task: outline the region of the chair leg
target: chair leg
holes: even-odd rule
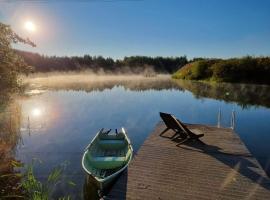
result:
[[[174,135],[169,138],[172,139],[177,135],[178,135],[178,132],[174,132],[176,133]]]
[[[183,140],[181,141],[186,141],[186,139],[189,139],[187,135],[183,132],[181,132],[177,131],[170,139],[174,140],[180,138]],[[176,137],[174,136],[179,135]]]
[[[170,129],[168,128],[167,128],[161,132],[160,135],[161,136]]]
[[[177,131],[176,134],[178,134],[180,138],[184,139],[188,138],[188,134],[187,136],[186,133],[182,131]]]
[[[197,142],[201,145],[205,145],[205,143],[198,138],[196,138],[195,141]]]
[[[176,145],[178,147],[182,144],[189,140],[191,138],[186,138],[184,139]]]
[[[197,139],[195,140],[199,139],[199,138],[204,136],[204,134],[197,134],[199,135],[194,134],[193,136],[192,134],[190,138],[193,139]]]

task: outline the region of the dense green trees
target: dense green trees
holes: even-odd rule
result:
[[[20,56],[18,56],[11,46],[12,43],[19,43],[19,42],[31,45],[31,46],[35,46],[35,44],[28,39],[24,39],[19,36],[15,33],[14,33],[10,27],[10,26],[4,24],[0,22],[0,91],[3,92],[3,90],[12,89],[17,87],[18,83],[17,84],[17,79],[18,73],[22,72],[27,73],[30,69],[28,66]]]
[[[81,57],[76,56],[72,57],[60,57],[52,56],[50,57],[28,52],[17,51],[25,60],[28,64],[35,67],[36,71],[41,72],[55,71],[78,70],[83,70],[87,69],[96,72],[102,71],[106,72],[119,73],[140,73],[150,68],[154,71],[160,73],[172,73],[187,63],[187,59],[185,56],[181,57],[156,57],[136,56],[126,57],[121,60],[114,60],[111,58],[105,58],[101,56],[95,56],[85,55]]]
[[[235,58],[223,60],[224,59],[201,59],[197,61],[188,64],[183,67],[173,74],[173,78],[185,79],[194,80],[211,80],[219,82],[235,82],[258,83],[263,83],[270,84],[270,57],[252,57],[248,56],[241,58]]]

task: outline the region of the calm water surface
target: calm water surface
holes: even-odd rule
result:
[[[100,128],[115,128],[126,127],[134,148],[136,152],[159,120],[159,111],[172,113],[184,122],[217,125],[218,109],[222,111],[221,123],[222,127],[229,127],[232,109],[236,112],[236,131],[252,153],[259,161],[265,170],[269,173],[270,155],[270,88],[265,86],[238,84],[218,84],[212,85],[204,83],[185,81],[173,81],[168,78],[149,78],[144,80],[116,81],[95,84],[75,83],[43,87],[44,91],[40,90],[31,90],[32,94],[22,98],[15,102],[21,107],[21,138],[16,147],[15,158],[27,164],[31,163],[34,158],[39,159],[42,163],[36,162],[35,172],[40,179],[46,177],[52,168],[62,163],[66,163],[64,174],[64,179],[71,180],[76,183],[75,187],[59,184],[56,191],[57,195],[69,194],[73,197],[78,198],[86,197],[85,190],[85,174],[81,166],[81,158],[84,149]]]

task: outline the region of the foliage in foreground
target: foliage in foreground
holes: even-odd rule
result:
[[[34,174],[34,168],[33,170],[34,163],[33,163],[27,167],[26,168],[26,172],[24,173],[20,173],[6,174],[1,176],[1,178],[16,178],[18,183],[18,179],[20,179],[19,183],[14,186],[17,189],[9,192],[11,193],[1,197],[3,199],[16,199],[39,200],[47,200],[52,199],[65,200],[69,200],[72,198],[69,196],[65,196],[57,198],[53,198],[53,194],[58,185],[61,181],[63,171],[66,165],[62,165],[57,167],[52,170],[44,182],[38,181]],[[13,166],[16,167],[22,167],[23,165],[17,161],[13,161]],[[71,181],[68,181],[68,185],[74,187],[76,184]]]
[[[11,89],[17,88],[18,84],[18,82],[17,78],[19,73],[25,73],[29,72],[31,68],[26,64],[21,56],[18,56],[15,50],[13,50],[11,44],[17,43],[21,43],[28,44],[32,46],[36,45],[28,39],[24,39],[19,36],[15,33],[13,31],[10,26],[4,24],[0,22],[0,91],[5,91]]]
[[[22,186],[23,190],[25,193],[26,198],[32,200],[47,200],[52,199],[52,195],[54,190],[59,182],[62,175],[63,168],[61,167],[57,167],[53,169],[47,178],[47,180],[43,183],[37,180],[35,176],[34,177],[33,165],[32,165],[28,167],[28,168],[21,186]],[[68,196],[64,197],[59,198],[59,200],[68,200],[71,198]]]
[[[270,57],[252,57],[249,56],[241,58],[234,58],[225,60],[221,59],[208,59],[200,60],[190,63],[186,65],[175,73],[174,73],[172,77],[177,79],[198,80],[211,80],[219,82],[238,82],[253,83],[270,84]]]

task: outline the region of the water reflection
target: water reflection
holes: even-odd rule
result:
[[[20,160],[24,163],[31,163],[33,157],[42,160],[43,164],[35,168],[38,178],[47,177],[52,168],[66,161],[70,163],[65,172],[68,179],[76,183],[76,187],[68,192],[75,199],[83,198],[87,199],[96,198],[98,194],[94,185],[85,179],[85,174],[81,166],[81,159],[84,149],[101,127],[107,128],[126,127],[136,152],[140,146],[159,120],[158,111],[173,113],[184,122],[216,125],[219,107],[222,111],[221,126],[230,126],[231,111],[235,109],[236,115],[237,134],[238,132],[251,152],[256,156],[266,171],[269,171],[269,145],[270,140],[269,133],[270,105],[269,86],[263,86],[240,84],[212,84],[187,81],[175,81],[166,76],[161,78],[150,78],[131,80],[115,80],[94,82],[90,81],[55,82],[37,86],[47,88],[46,92],[18,99],[17,105],[22,105],[10,112],[17,113],[12,121],[11,125],[16,134],[2,135],[0,146],[7,143],[10,147],[4,153],[6,157],[10,153],[10,158]],[[6,120],[1,120],[1,130],[9,127],[9,115],[4,114]],[[22,139],[24,145],[18,145]],[[64,186],[59,192],[65,192]],[[18,151],[13,150],[17,147]],[[260,126],[260,132],[257,131]]]
[[[223,100],[226,102],[235,102],[243,108],[245,109],[251,106],[261,106],[270,107],[270,86],[266,85],[245,84],[231,83],[215,83],[181,80],[173,80],[167,75],[160,75],[157,77],[131,77],[111,76],[103,78],[102,77],[85,79],[72,79],[63,81],[64,77],[54,77],[53,80],[48,81],[49,78],[35,79],[37,83],[32,85],[32,89],[27,92],[36,91],[35,87],[41,87],[52,90],[81,91],[91,92],[94,91],[103,91],[107,89],[111,89],[117,86],[121,86],[128,90],[134,91],[161,90],[170,90],[172,89],[182,91],[187,90],[193,93],[196,98],[211,98],[219,100]],[[45,90],[37,90],[44,92]]]
[[[111,183],[109,187],[104,189],[103,191],[100,191],[98,187],[96,182],[95,181],[91,176],[87,175],[86,175],[83,187],[83,194],[84,200],[98,200],[103,198],[106,197],[106,196],[111,189],[111,188],[113,185],[117,180],[115,180]]]
[[[225,83],[215,83],[199,82],[193,81],[177,80],[173,80],[177,85],[182,88],[188,90],[192,92],[196,98],[211,98],[220,100],[224,100],[226,102],[235,102],[243,108],[246,109],[252,106],[261,106],[270,107],[270,86],[266,85],[245,84]]]
[[[84,200],[98,200],[100,199],[102,195],[99,191],[97,186],[92,178],[88,175],[86,175],[83,187],[83,196]]]
[[[6,196],[15,195],[21,195],[21,192],[19,188],[20,179],[21,177],[17,175],[18,171],[15,167],[20,165],[20,162],[15,158],[15,154],[16,146],[22,146],[22,140],[20,132],[21,114],[21,106],[15,102],[11,101],[9,98],[5,98],[5,102],[2,97],[2,100],[0,106],[1,109],[0,114],[0,161],[1,159],[0,166],[0,200]]]
[[[97,91],[103,91],[107,89],[111,89],[116,86],[123,86],[126,90],[139,91],[143,91],[152,89],[154,90],[173,89],[182,90],[175,82],[171,81],[170,75],[159,75],[156,77],[130,76],[72,76],[68,78],[61,76],[56,76],[52,78],[47,77],[38,79],[28,80],[28,85],[30,81],[30,90],[26,93],[30,94],[34,91],[36,91],[35,87],[41,87],[46,89],[55,90],[80,91],[80,90],[88,92]],[[45,89],[41,91],[46,91]]]

